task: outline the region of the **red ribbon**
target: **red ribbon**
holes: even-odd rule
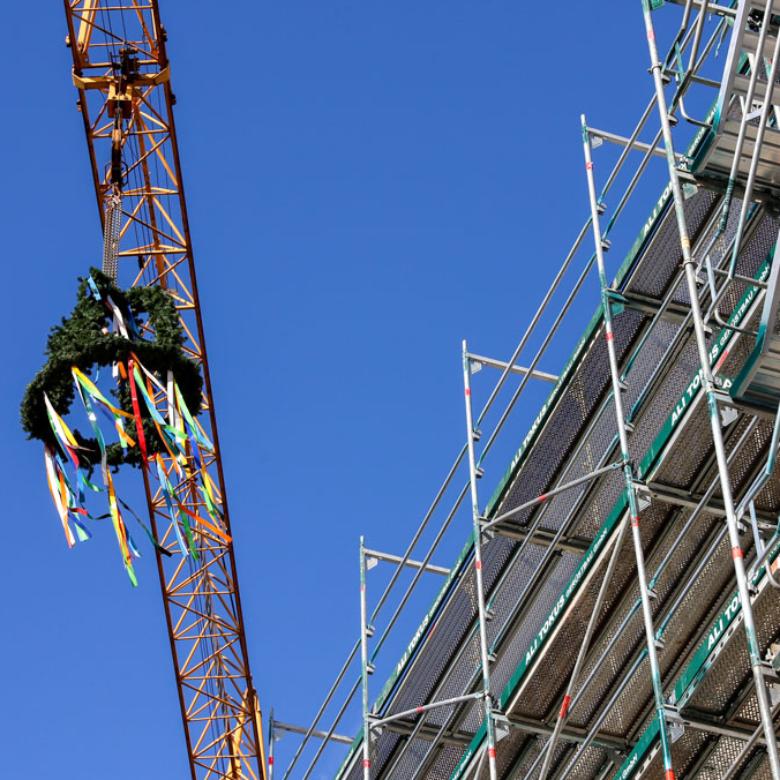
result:
[[[137,435],[139,447],[142,455],[144,469],[147,469],[147,458],[148,458],[145,438],[138,399],[137,390],[134,375],[134,363],[132,359],[128,362],[128,375],[134,419]]]

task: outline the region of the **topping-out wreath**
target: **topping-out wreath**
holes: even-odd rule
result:
[[[46,349],[47,361],[28,386],[21,405],[21,423],[30,438],[40,439],[44,445],[48,485],[70,546],[91,536],[86,520],[111,518],[130,580],[137,583],[131,559],[140,555],[124,522],[122,508],[133,514],[159,550],[166,554],[137,515],[116,494],[112,473],[124,464],[140,467],[158,479],[181,554],[198,556],[191,520],[200,524],[202,533],[210,533],[226,540],[216,489],[202,460],[213,451],[213,446],[196,419],[201,407],[202,379],[198,364],[186,354],[183,327],[172,296],[158,285],[122,290],[98,269],[92,269],[89,276],[80,280],[76,305],[71,315],[51,330]],[[83,406],[92,435],[85,435],[65,421],[77,396]],[[85,494],[106,490],[109,512],[95,519],[86,509]],[[204,513],[198,514],[178,499],[185,484],[201,492]],[[109,443],[98,421],[98,411],[113,424],[117,440]],[[112,376],[111,400],[98,386],[101,372]],[[91,481],[92,471],[99,465],[103,480],[102,489]]]

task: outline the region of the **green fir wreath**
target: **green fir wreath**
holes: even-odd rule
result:
[[[165,381],[168,370],[172,372],[188,408],[196,415],[201,409],[202,378],[197,364],[186,356],[183,349],[185,337],[172,297],[160,286],[133,287],[125,291],[118,288],[108,276],[93,267],[88,278],[79,278],[77,303],[70,316],[51,329],[46,348],[47,361],[27,387],[20,409],[22,427],[29,436],[56,448],[56,440],[48,420],[44,400],[44,392],[57,412],[64,418],[74,399],[73,365],[89,375],[95,367],[109,367],[118,362],[125,363],[133,352],[145,367]],[[107,330],[114,316],[106,302],[109,296],[127,321],[142,322],[145,317],[155,336],[154,342],[132,333],[129,339]],[[106,446],[108,466],[118,466],[124,463],[137,466],[142,462],[138,447],[124,450],[118,442]],[[101,462],[97,440],[81,435],[77,429],[74,433],[80,444],[79,459],[89,466]],[[142,410],[143,424],[148,453],[155,453],[164,449],[151,418]],[[132,415],[132,403],[127,382],[121,382],[114,392],[120,408]],[[90,285],[90,277],[101,298],[95,296]]]

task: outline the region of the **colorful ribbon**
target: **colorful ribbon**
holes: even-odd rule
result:
[[[137,587],[138,583],[132,561],[133,556],[140,557],[140,553],[132,541],[119,510],[116,493],[110,471],[106,471],[109,503],[109,509],[112,522],[119,545],[124,565],[133,587]]]
[[[181,505],[176,498],[175,492],[166,474],[162,458],[157,452],[155,459],[159,481],[163,489],[163,495],[173,528],[180,550],[185,557],[191,552],[197,560],[198,555],[195,547],[187,514],[181,511],[177,512],[175,508],[181,509]],[[181,519],[187,541],[186,545],[179,526],[179,522],[177,518]]]
[[[65,493],[66,487],[61,473],[58,473],[50,446],[46,446],[44,450],[48,487],[59,516],[69,549],[75,546],[76,541],[68,521],[67,501],[67,497]]]
[[[203,453],[214,453],[214,446],[189,410],[179,387],[169,370],[165,385],[133,355],[126,365],[116,363],[114,375],[128,382],[132,413],[127,412],[112,403],[85,372],[73,365],[72,372],[75,388],[84,408],[100,452],[100,466],[108,502],[108,514],[93,518],[85,507],[85,491],[101,492],[101,488],[92,483],[80,464],[78,440],[44,393],[47,415],[57,447],[46,445],[45,452],[47,483],[69,547],[92,536],[81,520],[111,518],[124,566],[133,586],[138,586],[132,559],[141,556],[124,521],[121,507],[131,513],[156,548],[166,555],[172,555],[155,538],[152,532],[126,503],[118,497],[107,461],[107,443],[98,421],[97,409],[114,424],[122,448],[138,446],[144,470],[148,476],[150,464],[154,461],[156,474],[181,555],[198,558],[192,521],[229,544],[232,538],[225,532],[216,486],[207,471]],[[162,453],[151,453],[144,425],[146,414],[152,422],[171,464],[169,475]],[[184,506],[177,496],[183,486],[197,487],[207,517],[201,515],[196,507]],[[117,327],[126,335],[126,324],[135,333],[136,327],[131,317],[124,319],[112,300],[103,300],[114,316]],[[59,450],[74,462],[76,479],[72,482],[68,479],[65,462],[59,454]],[[168,407],[166,420],[154,400],[156,390],[165,395]],[[124,424],[127,419],[133,419],[136,440],[128,434]],[[89,287],[96,299],[102,300],[94,280],[89,279]],[[171,475],[178,474],[179,484],[172,484]]]

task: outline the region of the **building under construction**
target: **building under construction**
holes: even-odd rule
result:
[[[139,442],[151,416],[162,442],[153,462],[142,446],[141,462],[192,778],[304,780],[334,775],[340,780],[446,780],[568,778],[780,778],[776,735],[780,713],[780,470],[780,264],[773,262],[780,229],[780,1],[635,0],[645,23],[649,73],[647,106],[633,128],[596,129],[582,117],[582,178],[589,215],[509,360],[487,357],[463,344],[464,443],[403,555],[375,550],[360,540],[360,620],[352,649],[308,724],[286,723],[283,702],[262,723],[248,658],[173,114],[169,66],[157,2],[65,0],[68,38],[105,242],[103,269],[108,280],[163,288],[179,313],[183,356],[196,366],[203,383],[200,423],[191,419],[171,372],[138,371],[131,360],[115,373],[132,391],[133,408],[113,410],[124,446],[122,417],[136,421]],[[665,171],[667,185],[647,204],[629,253],[617,258],[610,238],[633,212],[651,166]],[[553,374],[544,359],[586,298],[595,313],[563,366]],[[541,382],[551,389],[525,436],[506,420]],[[420,621],[400,658],[381,663],[410,610]],[[442,566],[437,552],[455,537],[466,544],[452,565]],[[508,466],[488,457],[500,437],[517,451]],[[372,587],[372,571],[378,562],[395,567],[385,589]],[[440,579],[433,604],[419,596],[422,579]],[[70,501],[62,471],[60,512],[68,534]],[[115,303],[94,287],[97,303],[111,305],[114,326],[124,328]],[[105,482],[121,544],[121,520],[108,475]],[[145,336],[122,331],[122,339],[146,346]]]
[[[743,0],[726,6],[699,0],[667,4],[643,0],[651,85],[648,105],[629,137],[595,129],[582,120],[583,172],[590,198],[588,219],[509,361],[494,360],[463,349],[466,442],[404,555],[384,554],[361,544],[361,633],[309,728],[271,720],[269,752],[284,732],[303,734],[291,759],[270,767],[278,778],[320,777],[323,755],[344,753],[338,780],[370,778],[463,780],[467,778],[780,778],[776,733],[780,711],[780,579],[778,575],[780,483],[776,466],[780,416],[780,266],[772,264],[780,226],[780,89],[775,91],[780,44],[780,3]],[[669,179],[616,273],[605,263],[611,232],[654,157],[663,159]],[[377,655],[421,578],[439,575],[445,580],[389,680],[375,680]],[[504,474],[487,457],[506,420],[528,383],[553,382],[552,389]],[[601,283],[596,313],[558,375],[538,369],[551,342],[591,274]],[[379,559],[417,571],[409,587],[394,597],[398,575],[383,593],[371,590],[371,570]],[[450,569],[430,564],[442,537],[452,532],[469,540]],[[660,13],[681,16],[676,36],[665,42],[654,31]],[[514,392],[494,426],[483,427],[497,396],[510,381]],[[623,148],[612,170],[596,165],[605,143]],[[536,352],[527,348],[548,308],[556,312]],[[363,726],[357,737],[342,730],[359,709]],[[429,548],[418,542],[430,525],[438,530]]]

